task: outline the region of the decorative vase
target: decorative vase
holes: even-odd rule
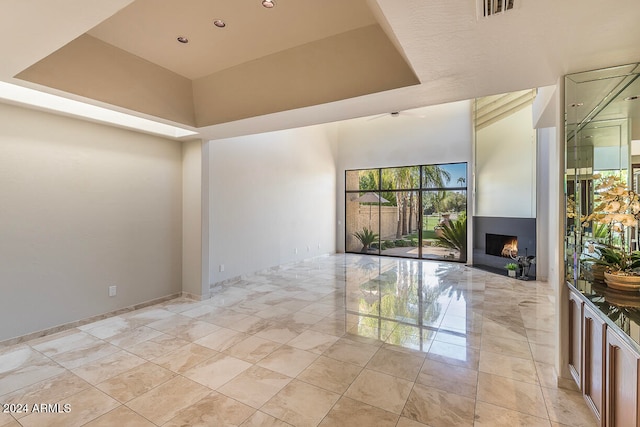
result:
[[[607,286],[614,289],[628,291],[636,291],[640,290],[640,276],[634,275],[628,275],[605,272],[604,275]]]
[[[515,278],[516,276],[516,270],[507,270],[508,272],[508,276],[511,277]]]

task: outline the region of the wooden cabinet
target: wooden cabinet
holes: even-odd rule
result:
[[[594,309],[585,304],[583,307],[582,342],[583,357],[582,360],[582,389],[585,399],[600,423],[600,425],[604,425],[605,385],[605,353],[606,327],[605,323]]]
[[[630,426],[638,426],[639,419],[638,414],[638,368],[640,356],[614,332],[609,329],[606,334],[606,390],[607,400],[605,413],[606,417],[606,426],[613,427]]]
[[[602,427],[640,427],[640,352],[621,328],[607,319],[597,306],[574,289],[570,288],[568,305],[569,313],[569,366],[571,374],[580,388],[587,403]],[[619,320],[624,324],[625,320]]]
[[[569,295],[569,368],[572,376],[580,389],[582,389],[582,335],[583,313],[583,303],[581,297],[572,290]]]

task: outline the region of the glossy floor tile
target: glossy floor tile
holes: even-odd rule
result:
[[[596,426],[596,422],[579,393],[557,387],[553,364],[554,351],[555,297],[547,283],[518,281],[458,264],[340,254],[284,265],[213,288],[213,298],[202,302],[180,298],[9,347],[0,348],[0,404],[27,405],[29,411],[0,413],[0,427],[35,426],[291,426],[376,426],[403,427],[486,426]],[[46,404],[47,412],[33,412],[33,404]]]

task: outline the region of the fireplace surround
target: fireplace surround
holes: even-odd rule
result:
[[[536,256],[536,218],[488,217],[473,216],[473,265],[495,271],[499,268],[503,273],[505,264],[514,261],[508,255],[510,245],[516,244],[519,256],[531,255]],[[535,264],[530,268],[529,277],[535,278]]]

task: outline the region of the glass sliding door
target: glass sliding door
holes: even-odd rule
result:
[[[346,215],[345,228],[346,232],[345,241],[345,252],[355,252],[373,254],[379,254],[380,246],[380,193],[379,189],[380,175],[380,169],[346,171],[345,211]]]
[[[346,221],[345,252],[377,254],[410,258],[424,258],[466,262],[466,219],[467,193],[466,189],[467,163],[413,166],[346,171]]]
[[[420,256],[419,251],[420,212],[419,197],[419,191],[403,191],[397,190],[393,192],[393,203],[381,214],[386,215],[384,222],[386,226],[381,236],[381,254],[413,258],[417,258]]]
[[[422,240],[422,258],[448,260],[466,262],[467,234],[467,193],[466,189],[467,171],[467,163],[454,163],[456,164],[432,165],[422,166],[422,211],[423,215]]]
[[[465,262],[466,258],[467,229],[466,224],[467,196],[467,190],[428,190],[422,192],[423,232],[422,257],[429,259],[443,259]]]
[[[384,226],[381,233],[381,254],[413,258],[419,258],[419,239],[420,219],[418,214],[419,210],[420,166],[406,166],[381,169],[381,189],[388,202],[384,212],[385,217]]]

